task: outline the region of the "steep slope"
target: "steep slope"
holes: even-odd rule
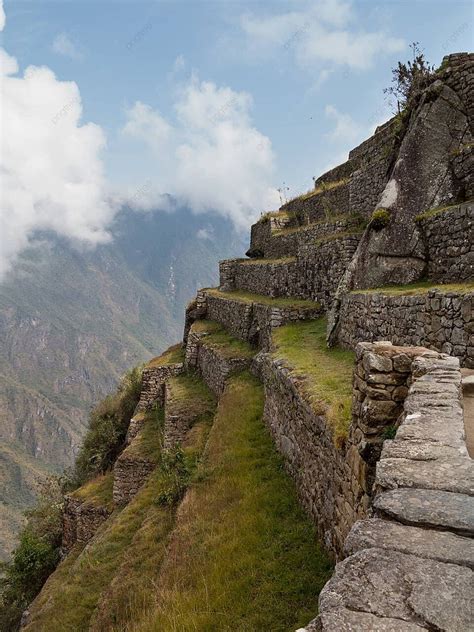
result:
[[[114,225],[114,241],[93,251],[76,250],[69,244],[50,235],[39,236],[37,244],[25,253],[13,272],[0,287],[0,447],[2,495],[0,499],[0,559],[9,550],[21,519],[21,512],[34,498],[34,481],[39,472],[58,471],[71,464],[85,431],[88,409],[112,389],[125,370],[142,362],[165,347],[181,333],[183,307],[199,287],[214,283],[216,263],[228,249],[237,250],[243,248],[241,238],[227,221],[213,215],[194,216],[184,208],[172,213],[159,212],[142,214],[123,212]],[[34,475],[30,473],[29,457],[33,457]]]

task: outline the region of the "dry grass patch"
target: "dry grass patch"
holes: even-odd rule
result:
[[[106,472],[108,473],[100,475],[86,483],[72,493],[71,496],[81,499],[84,503],[96,506],[103,506],[111,508],[113,504],[112,494],[113,488],[113,471]]]
[[[352,291],[353,294],[373,294],[396,295],[419,295],[424,294],[432,290],[438,290],[441,292],[452,292],[460,294],[468,293],[474,291],[474,282],[470,282],[453,284],[445,284],[437,283],[430,280],[417,283],[397,286],[387,286],[375,288],[356,290]]]
[[[316,320],[300,322],[283,326],[274,330],[273,339],[275,346],[274,357],[284,358],[295,375],[302,378],[301,387],[317,414],[324,414],[333,428],[335,441],[338,446],[345,441],[351,419],[352,391],[352,378],[354,363],[354,356],[353,352],[336,348],[328,348],[326,342],[326,318]]]
[[[239,290],[224,292],[217,289],[206,290],[209,295],[214,296],[218,298],[234,300],[247,303],[254,303],[284,308],[289,308],[293,307],[298,308],[308,308],[315,309],[320,305],[313,301],[300,299],[279,297],[275,298]]]
[[[167,350],[161,355],[149,361],[145,368],[151,368],[165,365],[170,364],[180,363],[184,361],[184,351],[181,344],[176,344],[171,347]]]

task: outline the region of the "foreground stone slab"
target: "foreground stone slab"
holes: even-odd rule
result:
[[[463,494],[434,490],[412,489],[401,488],[384,492],[376,496],[373,503],[374,510],[379,513],[400,521],[406,524],[439,528],[474,536],[474,498]]]
[[[423,529],[418,527],[403,525],[399,523],[373,518],[358,522],[354,525],[345,542],[345,554],[348,556],[359,551],[370,548],[379,548],[393,550],[421,557],[469,567],[474,569],[474,540],[447,532]]]
[[[380,617],[399,620],[398,628],[373,628],[354,625],[353,630],[387,629],[401,630],[404,622],[443,632],[458,632],[472,630],[474,626],[474,614],[472,606],[472,598],[474,587],[474,573],[470,568],[428,560],[398,552],[373,548],[358,552],[337,565],[333,576],[321,592],[319,602],[321,622],[332,613],[340,613],[342,608],[367,613]],[[334,630],[345,629],[335,626]]]
[[[353,632],[357,631],[364,632],[417,632],[429,629],[419,625],[393,618],[379,617],[368,613],[352,611],[344,608],[333,612],[321,614],[315,621],[310,623],[302,632]]]

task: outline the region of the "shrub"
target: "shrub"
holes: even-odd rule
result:
[[[191,475],[191,468],[182,449],[178,448],[171,451],[163,452],[162,456],[161,469],[163,476],[162,481],[163,487],[157,499],[158,505],[165,506],[169,506],[174,505],[182,499],[190,481]]]
[[[137,367],[128,372],[122,380],[116,393],[105,398],[92,412],[90,416],[89,428],[77,458],[69,489],[75,489],[88,480],[108,470],[114,463],[123,446],[129,423],[140,397],[142,372],[141,368]]]
[[[405,63],[399,62],[396,68],[392,69],[392,86],[384,89],[384,93],[390,97],[394,97],[397,105],[397,110],[399,113],[408,108],[415,103],[421,93],[431,82],[435,72],[434,66],[429,64],[421,50],[418,42],[413,42],[410,46],[413,56],[412,60]]]
[[[12,556],[11,561],[0,565],[0,630],[18,630],[22,612],[37,595],[48,577],[56,567],[59,561],[59,550],[61,542],[62,528],[62,481],[58,478],[51,477],[43,485],[42,493],[35,508],[26,513],[27,523],[20,535],[20,541]]]
[[[395,438],[398,427],[394,425],[390,425],[386,427],[385,428],[382,433],[382,439],[385,440],[390,440]]]
[[[370,227],[376,230],[380,230],[385,227],[390,223],[390,213],[387,209],[379,208],[373,212],[370,222]]]

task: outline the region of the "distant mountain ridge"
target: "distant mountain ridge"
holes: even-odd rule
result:
[[[112,229],[114,240],[93,250],[77,250],[67,242],[51,235],[39,236],[37,243],[23,254],[14,271],[0,286],[0,556],[5,557],[13,544],[23,511],[33,500],[36,483],[43,473],[61,470],[71,464],[86,428],[88,409],[116,385],[118,378],[129,368],[159,353],[181,334],[183,307],[199,287],[216,284],[216,262],[230,252],[242,252],[243,238],[229,222],[216,214],[193,215],[188,209],[178,209],[172,213],[162,211],[137,213],[125,210],[120,213]]]

